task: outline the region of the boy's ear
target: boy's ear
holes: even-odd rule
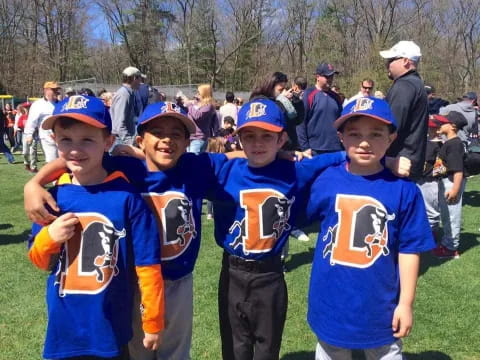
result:
[[[283,131],[280,137],[279,138],[278,143],[280,146],[281,149],[288,140],[288,135],[286,131]]]
[[[394,133],[389,134],[389,143],[391,144],[397,137],[397,133],[396,132]]]
[[[115,141],[115,139],[114,135],[108,135],[105,140],[105,151],[109,151],[112,147]]]
[[[343,133],[342,133],[339,131],[337,131],[337,135],[339,138],[341,142],[342,144],[343,142]]]
[[[135,139],[136,142],[139,146],[142,151],[144,151],[143,138],[142,136],[137,135]]]

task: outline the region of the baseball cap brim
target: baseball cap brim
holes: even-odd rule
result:
[[[190,134],[194,134],[196,131],[196,126],[194,122],[187,116],[179,113],[173,112],[168,112],[166,113],[158,114],[151,117],[143,121],[139,124],[138,125],[137,129],[140,130],[150,122],[157,119],[169,117],[174,118],[182,122],[185,127]]]
[[[376,120],[378,120],[386,124],[387,125],[393,125],[392,122],[378,116],[373,115],[365,112],[357,111],[359,112],[350,113],[342,116],[336,120],[333,124],[333,125],[337,130],[349,119],[355,117],[364,116],[372,118]]]
[[[268,123],[260,121],[251,121],[237,128],[234,132],[234,134],[238,134],[239,130],[245,128],[250,127],[254,127],[263,129],[268,131],[277,132],[281,132],[285,129],[283,127]]]
[[[386,59],[389,59],[394,58],[399,56],[398,53],[395,52],[390,49],[388,50],[380,51],[380,56]]]
[[[107,126],[91,117],[82,114],[74,113],[64,113],[66,114],[61,114],[49,116],[46,120],[43,121],[42,126],[43,129],[46,130],[52,129],[56,121],[60,118],[70,118],[87,124],[97,128],[107,128]]]

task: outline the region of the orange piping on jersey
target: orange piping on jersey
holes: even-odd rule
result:
[[[141,296],[141,303],[143,306],[143,312],[142,316],[143,330],[147,333],[155,334],[164,329],[164,284],[160,265],[140,266],[136,266],[136,272],[138,277]]]
[[[49,269],[50,260],[52,255],[59,253],[61,248],[61,244],[56,243],[50,236],[48,232],[48,226],[45,226],[35,237],[34,242],[28,254],[31,261],[34,265],[41,269],[45,270]]]
[[[119,171],[114,171],[114,172],[110,174],[104,179],[102,183],[104,183],[112,181],[118,178],[122,178],[128,182],[129,182],[128,178],[125,176],[123,172]],[[57,181],[56,185],[72,184],[72,178],[70,173],[65,173],[61,175]]]

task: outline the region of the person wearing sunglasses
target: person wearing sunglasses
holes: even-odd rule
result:
[[[359,92],[344,102],[344,107],[350,102],[362,97],[369,97],[373,96],[374,82],[371,78],[366,78],[361,81],[360,88]]]
[[[398,135],[396,139],[389,148],[386,155],[390,157],[403,156],[411,160],[410,180],[416,181],[421,177],[425,160],[425,154],[428,124],[428,101],[423,81],[417,70],[422,54],[419,46],[412,41],[400,41],[391,48],[380,52],[380,56],[384,58],[388,77],[394,82],[386,94],[386,100],[389,104],[398,125],[397,131]]]

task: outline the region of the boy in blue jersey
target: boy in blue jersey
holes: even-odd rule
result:
[[[55,139],[60,155],[70,172],[63,175],[51,192],[60,209],[58,216],[50,225],[44,227],[34,224],[30,241],[29,257],[37,267],[51,271],[47,284],[48,325],[43,357],[50,359],[128,359],[127,345],[132,335],[131,318],[135,278],[136,273],[141,291],[143,333],[143,345],[149,349],[158,349],[164,324],[163,313],[163,282],[160,264],[160,250],[155,220],[144,202],[119,172],[109,174],[102,164],[103,153],[112,146],[111,121],[107,108],[98,98],[83,96],[73,96],[56,105],[53,115],[43,122],[43,129],[53,129]],[[142,236],[145,232],[153,235],[149,238]]]
[[[217,242],[224,250],[218,293],[220,326],[222,342],[223,360],[278,359],[287,308],[287,291],[282,268],[281,253],[289,234],[301,201],[301,194],[323,169],[344,159],[344,153],[331,153],[298,162],[278,159],[277,154],[287,139],[285,118],[279,107],[271,100],[258,98],[247,103],[238,112],[238,134],[247,158],[232,160],[223,165],[217,177],[218,185],[214,200],[215,237]]]
[[[321,223],[312,269],[308,303],[308,321],[318,340],[315,359],[351,359],[352,349],[363,349],[367,359],[402,359],[402,344],[400,339],[409,335],[413,322],[413,306],[419,266],[419,253],[430,250],[435,246],[427,219],[425,208],[420,191],[413,182],[397,178],[383,166],[382,160],[388,147],[396,137],[396,123],[388,104],[383,100],[367,97],[348,104],[334,124],[347,153],[347,161],[337,166],[329,168],[318,177],[312,186],[307,209],[308,216]]]
[[[185,152],[189,142],[190,134],[195,133],[195,125],[181,108],[172,103],[160,102],[148,106],[140,116],[137,128],[137,141],[145,157],[145,164],[136,160],[125,157],[112,157],[103,162],[110,169],[121,169],[132,184],[140,191],[156,217],[159,234],[156,239],[161,246],[163,277],[165,281],[165,319],[166,325],[162,335],[162,343],[156,352],[146,350],[142,343],[140,315],[137,309],[134,313],[134,337],[129,345],[131,359],[136,360],[158,359],[181,360],[189,359],[192,333],[193,305],[193,278],[192,273],[198,254],[201,235],[201,214],[202,200],[211,186],[215,185],[214,169],[219,168],[228,158],[222,154],[206,154],[196,155]],[[64,163],[49,164],[37,174],[40,184],[52,180],[43,178],[44,173],[50,173],[54,168],[63,171]],[[34,192],[37,197],[42,193],[42,189],[35,188]],[[52,219],[43,216],[43,221],[47,222]],[[51,207],[57,206],[49,201]]]

